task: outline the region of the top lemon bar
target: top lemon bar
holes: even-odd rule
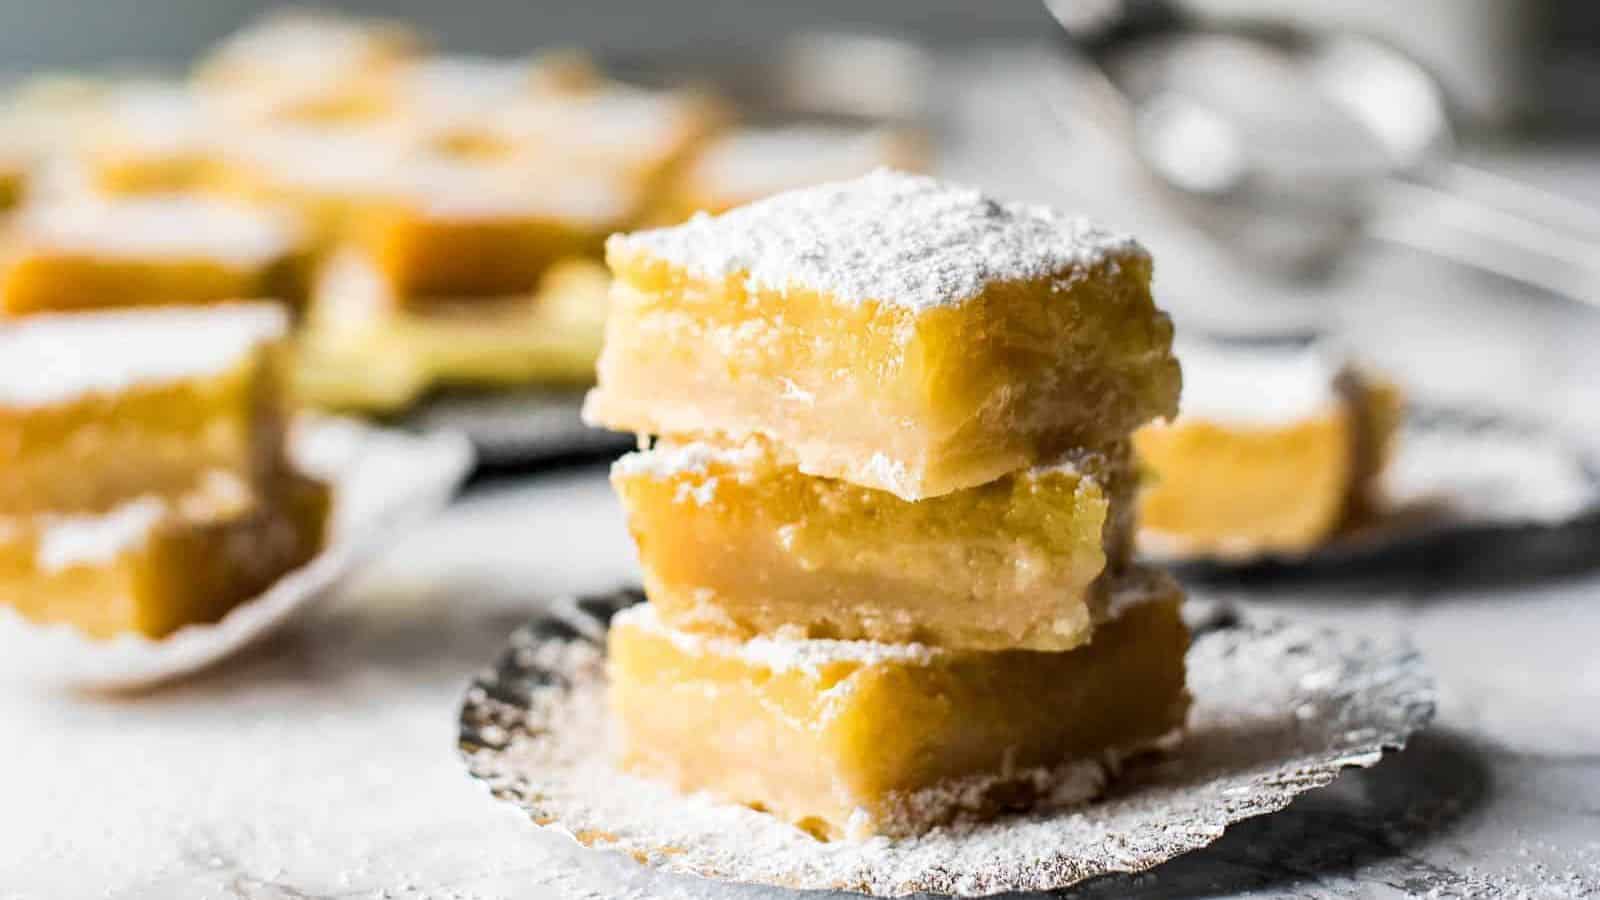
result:
[[[806,474],[834,477],[914,500],[988,482],[1009,472],[1053,459],[1070,446],[1107,446],[1146,421],[1176,414],[1181,375],[1171,349],[1172,325],[1150,297],[1151,258],[1132,238],[1046,207],[999,202],[966,187],[883,169],[854,180],[788,192],[717,217],[699,215],[680,226],[612,237],[606,249],[616,279],[596,388],[585,403],[587,420],[608,427],[654,434],[760,434],[778,444]]]

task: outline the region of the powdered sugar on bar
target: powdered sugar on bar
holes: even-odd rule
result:
[[[990,283],[1065,276],[1127,256],[1145,257],[1145,250],[1131,237],[1046,207],[996,201],[975,190],[928,178],[882,169],[859,179],[788,192],[715,217],[698,215],[682,226],[613,237],[608,248],[612,253],[649,253],[707,280],[747,277],[756,289],[782,291],[794,287],[827,292],[843,303],[876,302],[919,310],[959,304],[978,296]]]

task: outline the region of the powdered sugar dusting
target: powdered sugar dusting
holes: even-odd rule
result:
[[[240,267],[264,266],[292,251],[299,239],[298,227],[291,219],[256,208],[213,201],[174,196],[118,201],[84,201],[32,208],[20,215],[15,225],[23,240],[41,248],[110,257],[151,257],[212,259]]]
[[[1071,275],[1119,256],[1146,254],[1131,237],[1047,207],[999,202],[973,189],[882,168],[864,177],[784,193],[719,216],[698,215],[681,226],[612,237],[611,253],[642,253],[658,257],[707,280],[746,277],[754,287],[780,292],[796,285],[827,293],[846,303],[875,302],[919,310],[961,304],[996,282]]]
[[[664,479],[683,474],[705,474],[713,463],[741,469],[756,464],[763,457],[763,451],[758,444],[723,446],[702,442],[658,446],[652,449],[625,454],[613,463],[613,472],[621,476]]]
[[[41,530],[35,558],[38,566],[45,572],[54,573],[74,566],[109,562],[125,552],[142,546],[169,508],[162,500],[152,496],[134,500],[102,515],[86,516],[66,516],[50,519]]]
[[[283,337],[289,328],[286,313],[275,304],[255,303],[203,308],[171,308],[31,317],[0,325],[0,405],[34,406],[58,403],[91,392],[116,392],[141,383],[159,383],[220,373],[242,361],[255,348]]]
[[[1187,661],[1194,702],[1184,743],[1154,767],[1134,758],[1104,800],[1087,806],[1041,810],[981,824],[959,823],[912,838],[822,842],[774,817],[618,772],[604,754],[609,732],[603,660],[597,652],[606,625],[594,617],[584,627],[542,618],[519,633],[497,667],[472,684],[462,706],[461,749],[470,771],[496,795],[543,826],[595,848],[613,850],[665,872],[802,889],[842,889],[889,897],[921,892],[974,896],[1010,891],[1053,890],[1109,873],[1141,871],[1214,841],[1230,823],[1280,809],[1301,792],[1325,785],[1347,766],[1370,766],[1427,722],[1433,712],[1434,690],[1417,654],[1406,645],[1227,612],[1203,617]],[[1114,768],[1116,761],[1089,761],[1049,775],[1064,802],[1095,788],[1095,780]],[[664,875],[636,872],[619,876],[648,896],[676,895],[685,886]],[[603,614],[634,596],[589,597],[574,605]],[[543,645],[585,646],[590,652],[537,653]]]
[[[801,670],[815,674],[824,666],[836,663],[850,663],[861,665],[888,663],[927,665],[946,652],[921,644],[892,644],[869,641],[856,641],[759,637],[744,641],[685,633],[665,626],[649,604],[639,604],[618,614],[613,623],[636,628],[668,638],[676,647],[687,653],[735,658],[745,663],[779,672]]]

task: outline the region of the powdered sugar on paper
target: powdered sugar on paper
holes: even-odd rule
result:
[[[1346,766],[1371,766],[1429,720],[1433,712],[1434,688],[1416,653],[1406,646],[1272,620],[1230,615],[1203,616],[1188,662],[1195,702],[1184,744],[1153,764],[1131,760],[1104,800],[1087,806],[1016,816],[986,824],[950,826],[914,839],[821,842],[771,816],[700,795],[682,796],[662,785],[617,772],[604,757],[608,731],[603,658],[599,652],[605,624],[595,617],[582,626],[543,618],[519,634],[505,658],[470,687],[462,709],[461,750],[472,775],[535,822],[597,849],[616,850],[667,874],[634,873],[625,878],[649,897],[671,893],[665,879],[682,874],[803,889],[845,889],[892,897],[922,891],[969,896],[1064,887],[1101,874],[1140,871],[1211,842],[1231,823],[1280,809],[1302,792],[1327,784]],[[521,665],[545,643],[584,649],[584,653],[541,654],[560,663],[549,667]],[[634,595],[586,598],[577,605],[594,611],[633,601]],[[1087,773],[1078,770],[1062,785],[1082,788]]]

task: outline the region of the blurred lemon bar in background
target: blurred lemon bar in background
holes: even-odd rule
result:
[[[1069,448],[1114,444],[1140,423],[1176,413],[1181,375],[1171,351],[1172,325],[1150,299],[1150,257],[1132,238],[1044,207],[998,202],[970,189],[885,169],[858,179],[785,193],[716,217],[699,216],[680,226],[612,237],[606,254],[617,279],[596,386],[584,406],[591,423],[645,434],[763,436],[782,446],[804,473],[842,479],[915,500],[985,483],[1017,469],[1048,463]]]
[[[103,125],[109,98],[114,95],[119,83],[111,75],[93,76],[75,73],[40,73],[23,79],[0,94],[0,147],[7,166],[15,170],[31,194],[34,180],[61,158],[77,152]]]
[[[418,56],[427,43],[409,24],[396,20],[348,16],[323,10],[289,9],[268,13],[225,39],[196,65],[194,80],[199,89],[238,120],[331,121],[368,117],[385,111],[383,94],[373,90],[373,79]]]
[[[508,106],[455,139],[458,144],[479,146],[484,153],[497,152],[529,157],[561,171],[607,173],[643,190],[658,193],[667,190],[669,177],[726,121],[727,111],[720,100],[707,92],[689,89],[654,89],[608,81],[597,86],[564,94],[550,93]]]
[[[266,208],[282,208],[294,211],[304,221],[316,250],[325,251],[344,239],[360,209],[392,196],[394,176],[416,150],[415,136],[408,127],[388,122],[352,124],[278,124],[244,131],[229,142],[211,179],[209,191],[232,200]]]
[[[163,194],[201,190],[217,164],[228,129],[214,117],[214,111],[184,83],[137,72],[124,75],[36,77],[11,90],[0,102],[0,156],[26,165],[27,201],[34,206],[76,201],[92,195]]]
[[[71,624],[96,639],[129,632],[158,638],[188,623],[213,621],[313,556],[322,544],[331,501],[327,486],[298,473],[288,458],[281,369],[289,316],[276,304],[242,303],[193,308],[169,308],[38,316],[0,323],[0,449],[8,463],[0,469],[0,601],[36,622]]]
[[[1111,508],[1130,505],[1135,478],[1125,444],[1107,453],[1078,451],[1052,464],[1011,474],[991,482],[914,503],[835,479],[810,477],[779,461],[769,448],[754,440],[744,445],[666,444],[622,457],[610,474],[639,550],[646,590],[657,613],[670,628],[740,638],[767,635],[925,644],[958,649],[1066,650],[1088,642],[1110,570],[1125,562],[1131,537]]]
[[[93,129],[84,136],[80,153],[87,190],[105,195],[166,194],[205,190],[214,178],[228,129],[208,106],[184,84],[150,81],[121,85],[108,93]]]
[[[247,495],[280,468],[285,414],[279,395],[281,354],[289,323],[282,309],[269,304],[227,304],[201,309],[173,308],[0,320],[0,454],[0,515],[103,513],[145,494],[170,500],[225,481]]]
[[[1099,627],[1091,644],[1066,653],[948,651],[921,645],[760,637],[744,642],[674,631],[660,621],[653,601],[619,613],[608,630],[611,703],[620,729],[622,765],[688,792],[702,792],[771,812],[822,839],[914,834],[957,817],[985,817],[1020,805],[1083,802],[1104,783],[1062,776],[1078,760],[1099,776],[1101,761],[1156,744],[1182,726],[1188,705],[1183,664],[1189,636],[1178,612],[1182,592],[1164,576],[1136,571],[1114,588],[1116,617]]]
[[[885,127],[854,127],[830,124],[800,124],[774,127],[744,127],[723,132],[710,139],[677,179],[664,219],[679,221],[698,211],[718,213],[789,190],[866,175],[879,167],[921,172],[927,166],[927,153],[920,139],[908,130]]]
[[[88,200],[22,210],[8,225],[0,265],[0,315],[13,316],[43,312],[154,305],[203,304],[250,297],[296,298],[303,295],[307,264],[303,231],[292,218],[245,206],[186,197],[166,196],[119,200]]]
[[[598,88],[604,80],[590,57],[578,50],[553,50],[522,58],[506,58],[482,56],[429,56],[413,59],[386,72],[381,78],[388,100],[388,114],[412,120],[422,133],[430,135],[437,149],[466,151],[467,156],[482,145],[471,137],[509,106],[550,95],[565,95]]]
[[[560,259],[578,256],[599,257],[606,236],[636,216],[641,200],[611,179],[577,176],[548,179],[529,174],[538,169],[511,161],[475,161],[439,158],[410,161],[356,213],[349,243],[365,252],[389,286],[387,297],[396,307],[421,308],[462,304],[477,298],[532,293],[547,268]]]
[[[265,495],[251,498],[230,489],[205,489],[169,499],[149,494],[102,513],[70,515],[50,514],[0,518],[0,600],[34,623],[71,625],[93,638],[105,639],[129,632],[159,639],[187,624],[216,622],[236,605],[262,592],[285,573],[308,562],[322,547],[332,498],[326,484],[286,470]]]
[[[1181,415],[1171,422],[1149,424],[1134,435],[1137,454],[1151,475],[1140,501],[1140,546],[1154,555],[1197,555],[1244,558],[1270,553],[1302,553],[1315,548],[1376,501],[1376,485],[1393,446],[1402,415],[1402,398],[1394,384],[1333,360],[1321,347],[1228,346],[1186,339],[1177,345],[1185,376]]]
[[[348,250],[324,266],[300,342],[295,388],[300,399],[321,407],[386,413],[406,407],[435,385],[487,386],[544,383],[583,385],[593,382],[593,363],[603,339],[610,279],[603,265],[588,259],[565,259],[545,269],[535,290],[521,295],[436,302],[423,311],[407,309],[393,297],[391,284],[366,254]]]

